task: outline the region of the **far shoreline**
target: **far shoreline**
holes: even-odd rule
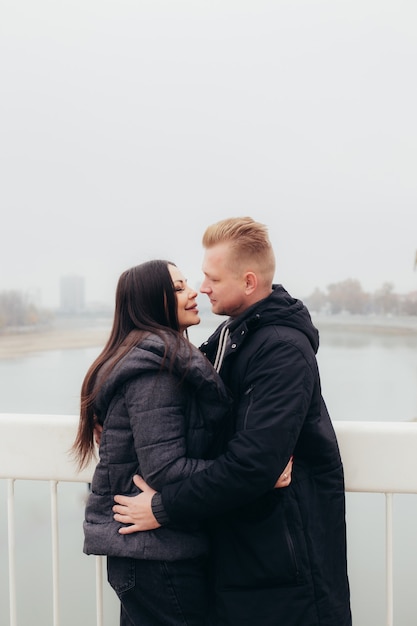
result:
[[[100,328],[96,329],[91,327],[87,328],[61,328],[44,328],[37,330],[34,329],[29,331],[0,334],[0,359],[10,359],[28,355],[29,354],[48,351],[103,347],[109,336],[109,329]]]
[[[110,331],[110,322],[103,325],[102,321],[96,325],[91,321],[85,324],[80,320],[75,323],[70,321],[66,324],[61,322],[59,324],[36,328],[24,329],[17,331],[0,333],[0,360],[17,358],[30,354],[48,351],[103,347],[108,339]],[[362,334],[388,336],[408,336],[413,339],[417,338],[417,317],[391,317],[330,315],[320,316],[312,314],[312,321],[322,335],[335,332],[350,334]],[[217,322],[214,316],[210,315],[206,322],[202,321],[202,326],[213,325],[213,321]],[[219,324],[226,318],[218,317]]]

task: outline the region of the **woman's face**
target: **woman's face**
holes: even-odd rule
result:
[[[169,264],[168,267],[174,286],[177,298],[177,311],[179,327],[180,332],[182,332],[190,326],[195,325],[200,323],[200,319],[196,300],[197,292],[188,286],[187,282],[183,275],[177,267]]]

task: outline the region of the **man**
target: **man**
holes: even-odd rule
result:
[[[303,303],[291,297],[281,285],[272,285],[275,268],[275,259],[265,226],[249,218],[231,218],[210,226],[202,237],[205,254],[203,264],[204,279],[200,291],[208,295],[214,313],[230,316],[200,348],[214,364],[234,397],[233,417],[226,451],[207,469],[181,482],[168,485],[158,495],[139,479],[137,483],[145,492],[133,498],[116,496],[115,519],[132,525],[120,529],[122,534],[153,528],[166,523],[180,524],[211,519],[214,527],[214,560],[217,625],[235,626],[351,626],[351,618],[346,559],[345,499],[343,471],[337,440],[321,393],[319,373],[315,355],[318,348],[318,334]],[[291,454],[294,458],[291,485],[284,489],[273,489],[277,478],[283,471]]]

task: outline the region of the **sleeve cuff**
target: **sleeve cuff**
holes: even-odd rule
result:
[[[157,491],[152,498],[151,505],[152,512],[158,523],[163,526],[169,523],[169,517],[165,510],[162,502],[162,498],[161,494]]]

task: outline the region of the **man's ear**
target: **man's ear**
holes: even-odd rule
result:
[[[258,283],[257,277],[255,273],[253,272],[247,272],[245,275],[245,291],[246,295],[251,295],[256,290]]]

